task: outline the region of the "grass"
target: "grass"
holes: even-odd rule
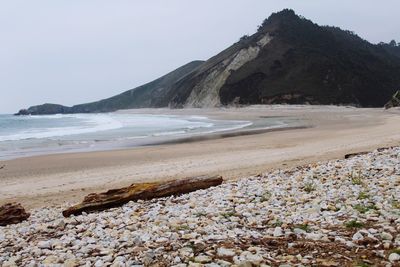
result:
[[[198,212],[194,214],[194,216],[199,217],[203,217],[207,216],[207,213],[203,212]]]
[[[368,199],[370,196],[365,192],[360,192],[358,196],[358,199],[361,200]]]
[[[400,255],[400,248],[396,248],[396,249],[391,250],[391,253],[395,253]]]
[[[190,230],[190,227],[187,225],[183,224],[184,225],[180,225],[175,228],[177,232],[178,231]]]
[[[356,267],[370,267],[370,265],[364,262],[358,262],[353,265]]]
[[[237,215],[235,211],[233,209],[232,211],[228,211],[220,214],[222,216],[227,219],[233,216],[236,216]]]
[[[274,227],[278,227],[282,226],[283,222],[281,220],[277,219],[272,225]]]
[[[303,224],[295,225],[295,228],[297,228],[302,230],[306,232],[310,232],[311,230],[310,226],[306,223],[307,224]]]
[[[362,185],[363,183],[363,179],[361,175],[361,170],[358,170],[357,177],[354,173],[354,171],[352,171],[352,172],[349,176],[353,185]]]
[[[355,220],[352,220],[346,223],[345,224],[346,228],[361,228],[365,225],[364,224],[360,222]]]
[[[270,192],[266,191],[260,198],[260,202],[265,202],[269,200],[271,198],[272,194]]]
[[[315,184],[311,182],[307,182],[309,183],[304,184],[304,187],[303,188],[305,192],[310,193],[311,193],[311,192],[316,190]]]
[[[396,209],[400,209],[400,202],[397,200],[393,199],[392,202],[392,207]]]
[[[371,210],[377,210],[377,207],[373,204],[367,205],[357,204],[353,206],[353,210],[354,209],[363,214]]]

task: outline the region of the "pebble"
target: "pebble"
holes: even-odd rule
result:
[[[274,229],[273,236],[275,237],[279,237],[284,235],[281,227],[277,227]]]
[[[0,266],[24,266],[63,265],[68,267],[79,266],[146,266],[156,264],[163,266],[270,266],[332,266],[333,262],[351,266],[358,259],[362,258],[364,249],[372,250],[371,266],[396,264],[400,261],[395,249],[400,246],[400,147],[396,147],[342,160],[320,162],[284,170],[276,170],[258,175],[227,182],[219,186],[182,195],[145,201],[129,202],[121,207],[99,212],[63,218],[61,212],[66,206],[33,210],[28,221],[0,228]],[[305,242],[316,244],[314,250],[300,251]],[[324,246],[342,247],[345,251],[324,250]]]
[[[200,256],[196,256],[194,259],[195,262],[200,263],[208,263],[212,261],[212,260],[209,256],[201,255]]]
[[[392,262],[400,261],[400,255],[396,253],[391,253],[389,256],[389,261]]]
[[[359,231],[355,233],[352,238],[353,241],[356,241],[364,239],[364,237]]]
[[[218,256],[221,257],[232,257],[236,255],[235,251],[233,251],[233,250],[221,247],[222,248],[218,248],[217,253]]]
[[[393,240],[393,236],[389,233],[384,232],[381,234],[381,238],[384,240],[388,240],[389,241]]]
[[[37,247],[43,249],[51,249],[52,245],[52,243],[49,239],[48,241],[42,241],[38,242]]]

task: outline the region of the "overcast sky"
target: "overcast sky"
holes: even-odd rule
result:
[[[400,40],[400,0],[394,0],[246,0],[101,0],[0,0],[0,113],[12,113],[21,108],[46,102],[72,105],[108,97],[150,81],[192,60],[207,59],[238,40],[242,35],[254,33],[258,25],[273,12],[289,8],[321,25],[333,25],[354,31],[363,38],[375,43],[381,41]]]

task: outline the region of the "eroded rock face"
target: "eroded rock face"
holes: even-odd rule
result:
[[[231,72],[240,69],[244,65],[257,57],[262,48],[263,48],[274,38],[267,33],[255,43],[256,44],[242,49],[232,55],[216,66],[200,81],[195,86],[185,104],[186,107],[214,107],[221,104],[219,94],[220,89],[225,83]]]
[[[21,204],[17,203],[9,203],[0,207],[0,226],[4,226],[12,224],[16,224],[21,222],[29,218],[30,214],[25,211]]]

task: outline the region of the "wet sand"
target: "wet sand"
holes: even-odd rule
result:
[[[29,208],[45,206],[55,206],[65,202],[79,202],[87,193],[128,185],[135,182],[165,180],[207,174],[220,174],[226,179],[234,179],[267,171],[271,169],[284,168],[331,159],[340,158],[349,153],[373,150],[380,147],[400,145],[400,110],[362,109],[347,107],[317,106],[252,106],[243,108],[219,109],[187,109],[183,110],[151,109],[131,110],[122,112],[160,114],[193,115],[206,116],[215,119],[258,120],[263,117],[274,116],[293,117],[298,118],[302,126],[276,131],[258,131],[227,135],[215,135],[202,138],[169,142],[159,145],[120,150],[48,155],[23,158],[0,162],[0,184],[0,204],[11,201],[17,201]]]

